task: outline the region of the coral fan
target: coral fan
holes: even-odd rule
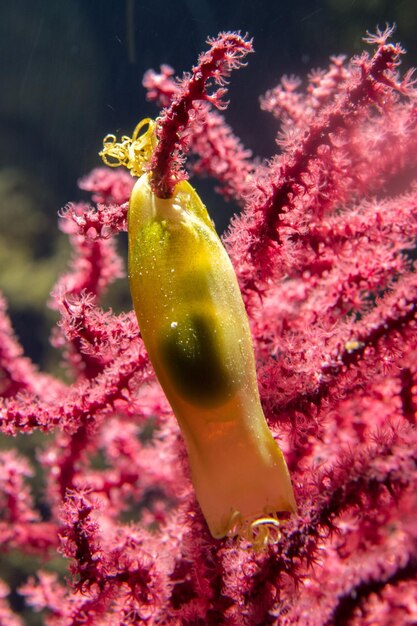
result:
[[[152,371],[133,313],[115,314],[100,308],[100,299],[110,282],[124,274],[114,243],[117,233],[126,229],[127,202],[134,182],[124,172],[98,168],[80,184],[93,193],[94,204],[72,204],[59,216],[62,229],[68,234],[75,253],[69,271],[59,281],[51,300],[61,317],[53,338],[74,378],[69,385],[39,371],[25,357],[12,332],[3,301],[0,313],[0,428],[8,436],[40,430],[49,435],[37,458],[46,478],[42,506],[30,491],[33,467],[16,449],[0,452],[0,534],[3,552],[15,550],[50,560],[58,551],[71,565],[67,582],[42,568],[18,590],[31,608],[44,612],[50,626],[85,624],[217,624],[252,625],[411,624],[417,620],[416,592],[417,548],[417,397],[417,278],[413,258],[417,226],[417,107],[412,73],[399,74],[402,47],[389,42],[391,28],[366,39],[376,50],[350,60],[334,56],[327,70],[311,73],[304,91],[298,79],[286,77],[262,99],[262,107],[279,119],[279,154],[267,163],[254,162],[218,112],[212,110],[224,95],[224,79],[242,57],[232,49],[242,38],[220,34],[189,77],[176,82],[170,68],[144,76],[149,98],[168,107],[163,114],[152,169],[158,172],[154,185],[163,196],[184,176],[182,155],[188,150],[194,157],[189,170],[217,178],[220,192],[244,208],[224,239],[239,281],[252,332],[262,404],[270,428],[286,454],[299,508],[282,526],[280,540],[257,553],[242,539],[212,539],[196,502],[179,430]],[[8,586],[0,583],[0,621],[8,626],[22,623],[7,602]],[[220,93],[208,94],[210,80],[221,84]]]

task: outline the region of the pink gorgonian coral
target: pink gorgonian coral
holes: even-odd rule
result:
[[[98,169],[80,182],[97,204],[71,204],[60,216],[61,227],[69,236],[74,252],[70,267],[53,292],[52,303],[61,316],[52,338],[73,378],[68,384],[39,371],[24,355],[12,331],[3,300],[0,313],[0,427],[6,437],[38,430],[49,434],[36,456],[46,480],[42,508],[30,489],[33,468],[23,454],[11,449],[0,452],[0,534],[3,553],[13,550],[41,557],[44,565],[59,552],[69,563],[67,581],[43,567],[18,590],[29,606],[44,613],[47,625],[208,624],[249,625],[413,624],[417,619],[417,434],[416,430],[417,392],[417,277],[413,260],[417,226],[417,104],[412,72],[399,73],[403,48],[390,42],[391,28],[365,40],[375,49],[351,60],[333,57],[328,68],[310,74],[304,88],[298,79],[285,77],[261,99],[261,107],[276,116],[279,152],[268,162],[255,162],[214,108],[224,96],[224,78],[243,60],[239,46],[250,46],[247,39],[225,33],[213,40],[192,73],[177,82],[170,67],[144,77],[150,98],[165,107],[157,124],[157,139],[147,171],[153,173],[152,193],[169,199],[176,184],[185,185],[184,154],[192,154],[191,173],[209,175],[218,180],[218,191],[244,208],[223,239],[237,275],[250,324],[262,406],[271,432],[285,454],[299,510],[281,523],[279,541],[256,552],[244,538],[213,539],[196,502],[182,438],[171,409],[155,378],[133,312],[117,315],[100,307],[100,299],[110,283],[124,273],[115,245],[118,232],[126,229],[127,205],[134,180],[120,170]],[[8,585],[0,583],[0,622],[8,626],[22,623],[8,599]]]

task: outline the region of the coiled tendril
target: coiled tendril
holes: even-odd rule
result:
[[[255,551],[260,551],[268,546],[278,544],[281,538],[281,528],[282,524],[285,520],[279,518],[276,513],[269,514],[255,519],[253,521],[243,520],[241,514],[236,510],[230,520],[227,534],[230,536],[238,536],[248,542]]]
[[[137,125],[134,130],[132,137],[124,135],[119,143],[114,134],[108,134],[103,140],[103,149],[99,154],[106,165],[110,167],[116,167],[123,166],[130,170],[132,176],[141,176],[146,170],[149,164],[156,146],[157,140],[155,132],[156,122],[150,118],[143,118]]]

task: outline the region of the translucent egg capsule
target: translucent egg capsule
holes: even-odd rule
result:
[[[260,402],[249,325],[234,270],[203,203],[191,185],[184,181],[177,184],[171,198],[161,200],[151,189],[148,174],[143,174],[136,183],[131,196],[128,221],[130,290],[142,337],[159,381],[171,405],[183,433],[189,456],[192,478],[198,500],[212,535],[217,538],[230,534],[241,534],[256,544],[277,541],[280,513],[295,511],[296,507],[289,475],[283,455],[268,429]]]

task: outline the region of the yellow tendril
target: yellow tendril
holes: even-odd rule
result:
[[[236,510],[232,515],[229,522],[227,535],[232,537],[237,536],[249,543],[251,547],[256,553],[272,545],[276,545],[281,539],[281,528],[284,521],[278,517],[278,513],[266,514],[265,516],[257,518],[251,521],[247,519],[243,519],[242,515]]]
[[[258,551],[270,545],[276,545],[281,540],[280,522],[277,518],[267,516],[265,517],[256,519],[249,526],[248,538],[254,550]]]
[[[103,149],[99,154],[106,165],[110,167],[115,167],[124,166],[129,170],[133,176],[140,176],[146,171],[146,167],[149,163],[151,159],[157,143],[157,140],[155,132],[156,122],[149,118],[143,118],[135,128],[132,137],[124,135],[118,143],[115,134],[107,134],[103,141]]]

